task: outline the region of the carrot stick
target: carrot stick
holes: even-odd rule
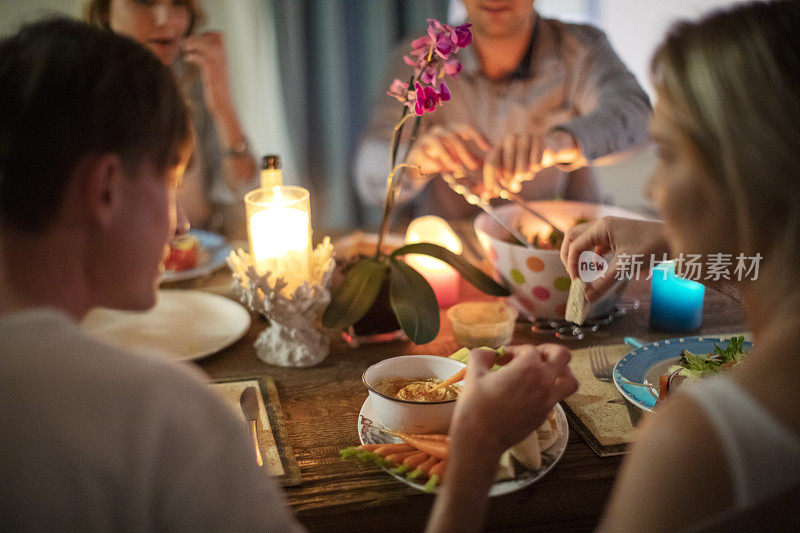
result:
[[[358,447],[358,448],[366,451],[372,452],[376,450],[378,448],[385,445],[386,444],[363,444],[359,446]]]
[[[396,435],[410,445],[419,450],[439,459],[447,459],[448,455],[446,442],[440,442],[432,440],[429,440],[402,433],[397,433]]]
[[[447,460],[442,460],[431,467],[428,473],[429,479],[424,488],[425,492],[432,492],[438,484],[439,484],[443,481],[447,466]]]
[[[426,461],[421,464],[413,471],[407,475],[408,480],[413,480],[418,477],[423,476],[427,477],[431,467],[441,460],[431,455]]]
[[[394,444],[385,444],[374,449],[373,451],[378,454],[384,456],[389,455],[395,453],[399,453],[411,451],[415,451],[413,445],[401,443],[396,443]]]
[[[430,388],[428,391],[429,392],[445,388],[454,384],[464,379],[466,372],[466,366],[452,376]]]
[[[388,462],[399,465],[407,458],[414,455],[421,453],[416,450],[405,452],[401,452],[390,454],[385,456],[385,458]]]
[[[406,458],[403,462],[404,465],[407,465],[412,468],[415,468],[421,464],[425,461],[430,457],[427,453],[421,452],[417,452],[417,453]]]
[[[429,474],[431,477],[438,476],[438,480],[441,481],[443,480],[445,475],[448,461],[447,460],[443,460],[431,467]]]

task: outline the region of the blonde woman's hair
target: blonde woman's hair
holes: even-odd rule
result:
[[[768,262],[800,268],[800,115],[800,1],[790,0],[746,4],[714,13],[697,22],[680,22],[672,28],[654,55],[651,72],[660,103],[668,109],[671,119],[694,148],[700,163],[730,204],[729,217],[737,232],[740,251],[752,256],[759,251]]]
[[[94,26],[106,29],[110,29],[109,14],[110,4],[112,0],[88,0],[84,7],[84,20],[88,23]],[[201,28],[206,21],[206,14],[200,0],[184,0],[190,12],[190,21],[187,36]]]

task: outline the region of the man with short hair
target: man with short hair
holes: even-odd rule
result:
[[[535,0],[463,0],[473,36],[472,44],[458,53],[464,67],[456,79],[447,80],[451,99],[426,117],[407,162],[418,167],[422,174],[408,170],[400,199],[406,215],[436,214],[448,218],[474,217],[479,209],[466,203],[440,179],[430,179],[440,173],[467,174],[484,186],[476,188],[489,197],[496,196],[498,182],[528,199],[563,198],[594,202],[602,199],[590,165],[647,144],[647,125],[652,110],[647,96],[613,50],[603,33],[592,26],[565,23],[540,16],[534,8]],[[396,101],[382,93],[377,102],[359,148],[354,168],[360,196],[365,204],[380,205],[384,199],[390,138],[399,114]],[[398,48],[391,62],[389,79],[407,80],[411,70],[401,59],[411,48],[407,42]]]
[[[76,531],[145,530],[298,530],[277,486],[265,471],[257,468],[244,423],[208,389],[199,370],[150,355],[127,353],[92,339],[78,323],[95,305],[141,311],[154,305],[167,242],[186,219],[176,211],[175,190],[189,154],[190,121],[172,74],[151,52],[129,39],[76,22],[56,20],[35,24],[0,42],[0,458],[0,529]]]

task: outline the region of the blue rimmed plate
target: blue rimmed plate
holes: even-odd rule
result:
[[[681,351],[687,349],[694,353],[712,353],[716,344],[725,347],[729,336],[722,338],[715,336],[696,336],[669,339],[652,342],[635,349],[621,359],[615,366],[613,372],[613,380],[620,393],[633,404],[646,411],[651,411],[656,404],[660,376],[666,374],[669,367],[678,363]],[[749,350],[752,346],[752,342],[744,342],[744,348]],[[650,387],[635,385],[625,382],[641,383]]]
[[[197,267],[179,272],[171,271],[164,271],[161,278],[160,282],[165,283],[188,280],[208,275],[225,265],[227,256],[231,253],[232,247],[228,244],[223,236],[218,234],[202,230],[192,229],[188,233],[196,237],[199,243],[199,253]]]

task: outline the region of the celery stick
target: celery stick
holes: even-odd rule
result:
[[[415,469],[406,476],[408,480],[414,480],[423,475],[422,471],[418,469]]]
[[[390,470],[393,474],[402,474],[406,472],[411,468],[409,465],[403,464],[399,466]]]
[[[433,492],[433,491],[437,485],[438,481],[438,475],[434,474],[430,478],[425,484],[423,488],[424,492]]]
[[[356,447],[350,447],[339,450],[340,455],[342,459],[350,459],[355,457],[360,450]]]

